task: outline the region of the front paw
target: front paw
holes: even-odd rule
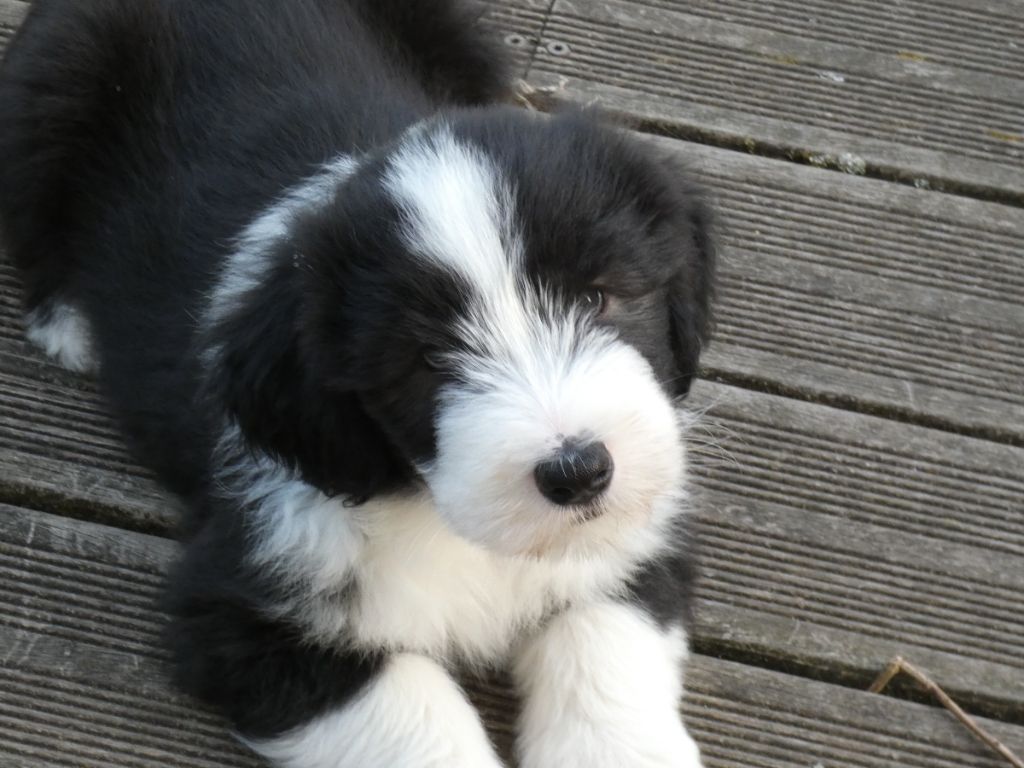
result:
[[[681,724],[674,723],[653,727],[650,722],[622,723],[599,725],[593,722],[567,722],[563,720],[555,727],[520,739],[521,768],[702,768],[699,748]]]

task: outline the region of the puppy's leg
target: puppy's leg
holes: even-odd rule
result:
[[[522,768],[697,768],[701,765],[698,748],[684,728],[678,711],[682,688],[682,665],[686,652],[686,636],[681,627],[663,630],[638,607],[610,602],[576,607],[555,618],[539,635],[528,641],[516,660],[515,675],[525,699],[518,744]]]
[[[429,658],[413,654],[398,654],[389,659],[381,671],[350,701],[276,737],[247,742],[260,754],[281,768],[500,768],[500,763],[489,742],[477,714],[455,682],[441,666]]]

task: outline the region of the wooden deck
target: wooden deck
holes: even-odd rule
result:
[[[705,570],[685,714],[712,768],[998,768],[1005,765],[936,705],[906,685],[885,696],[862,691],[897,653],[922,667],[1011,748],[1024,755],[1024,6],[1019,0],[490,0],[485,21],[517,55],[525,98],[541,110],[561,101],[600,103],[645,137],[684,157],[715,192],[725,225],[720,328],[692,400],[708,409],[708,445],[697,448]],[[62,373],[23,343],[16,275],[0,264],[0,739],[0,768],[256,765],[227,737],[221,722],[167,690],[156,596],[174,546],[166,535],[176,511],[125,453],[89,381]],[[500,743],[508,746],[516,704],[499,681],[468,683]],[[0,0],[0,46],[8,40],[29,6],[21,0]]]

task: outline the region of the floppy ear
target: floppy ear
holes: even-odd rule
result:
[[[268,270],[257,284],[233,297],[229,309],[215,317],[205,339],[209,350],[206,394],[239,426],[248,443],[298,471],[304,479],[329,495],[343,495],[356,500],[367,499],[405,471],[390,447],[384,435],[364,409],[357,393],[330,386],[304,349],[304,270],[294,268],[290,256],[267,254],[277,265]]]
[[[684,184],[675,202],[675,217],[679,246],[683,252],[681,266],[669,286],[669,303],[671,344],[677,370],[675,393],[679,398],[687,394],[697,373],[700,355],[710,338],[713,326],[713,304],[715,293],[716,252],[713,213],[701,190],[694,185]]]

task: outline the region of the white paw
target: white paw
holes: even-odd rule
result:
[[[95,371],[98,367],[95,355],[92,334],[86,319],[77,308],[69,304],[54,302],[29,312],[25,318],[27,338],[66,369],[79,373],[87,373]]]
[[[681,724],[667,724],[660,727],[626,731],[614,726],[599,726],[593,723],[567,723],[563,721],[558,729],[553,729],[530,741],[521,740],[521,768],[702,768],[699,748]]]

